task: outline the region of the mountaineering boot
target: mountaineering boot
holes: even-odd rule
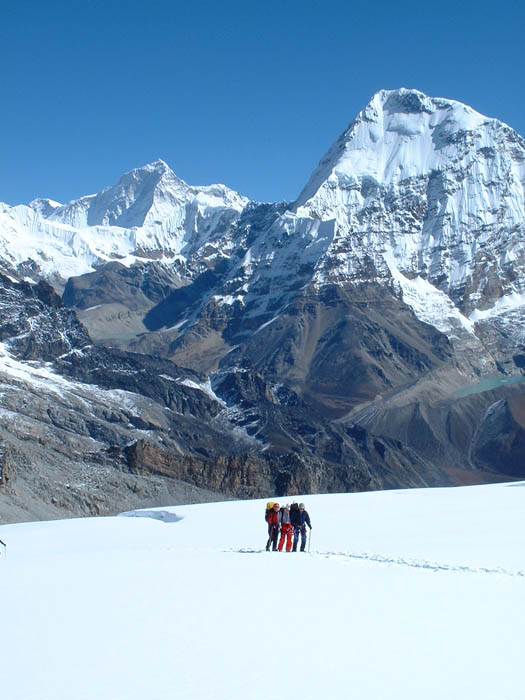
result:
[[[292,551],[295,552],[297,551],[297,544],[294,544],[292,548]]]
[[[305,544],[307,543],[303,542],[301,544],[300,551],[303,552],[305,551]]]

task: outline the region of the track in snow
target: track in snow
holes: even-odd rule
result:
[[[403,566],[427,570],[437,572],[441,571],[459,573],[486,574],[496,574],[513,577],[525,577],[525,571],[519,570],[510,570],[502,568],[477,567],[453,565],[423,560],[407,559],[400,557],[390,557],[376,554],[366,553],[354,553],[331,551],[319,551],[315,550],[311,552],[295,553],[298,554],[306,554],[318,558],[324,558],[345,561],[360,560],[392,566]],[[265,549],[242,548],[237,550],[223,550],[230,552],[242,554],[253,554],[266,553]]]

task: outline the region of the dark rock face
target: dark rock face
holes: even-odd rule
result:
[[[417,486],[448,484],[450,480],[440,467],[419,457],[416,451],[402,444],[399,440],[375,435],[360,427],[327,420],[325,415],[283,384],[275,385],[269,383],[259,374],[246,369],[241,371],[224,369],[214,377],[213,388],[236,408],[230,420],[266,446],[265,454],[269,457],[291,455],[306,463],[317,465],[308,479],[308,492],[361,490],[366,484],[368,488],[394,488],[400,485]]]
[[[250,305],[216,305],[210,285],[204,299],[193,298],[193,339],[188,347],[182,341],[170,344],[163,357],[95,345],[76,316],[45,283],[30,285],[1,278],[0,338],[21,369],[14,376],[3,370],[4,394],[1,405],[9,417],[0,433],[3,447],[0,508],[16,519],[88,513],[109,513],[133,507],[174,503],[182,500],[350,491],[367,489],[448,485],[463,482],[459,472],[520,477],[523,435],[517,386],[512,403],[489,391],[461,399],[428,400],[419,386],[435,373],[448,375],[455,353],[445,336],[417,320],[409,309],[385,286],[369,285],[306,287],[275,316],[254,322]],[[198,364],[216,363],[216,370],[208,377],[171,359],[183,351]],[[414,392],[413,400],[398,400],[406,393]],[[217,271],[208,279],[223,284]],[[43,362],[47,363],[46,375],[37,374]],[[117,264],[109,276],[123,272]],[[175,289],[165,299],[174,299]]]
[[[176,478],[191,483],[207,483],[209,487],[221,492],[234,494],[239,497],[257,497],[271,492],[279,497],[315,491],[321,486],[329,492],[365,490],[370,484],[370,478],[356,470],[348,469],[344,470],[335,468],[318,460],[310,462],[296,455],[265,457],[252,454],[221,456],[211,459],[178,456],[141,441],[130,446],[125,450],[129,471],[135,474],[144,474],[153,473]]]
[[[487,409],[482,419],[473,441],[472,454],[473,461],[480,469],[496,471],[514,477],[525,478],[525,394],[522,390],[518,395],[514,395],[494,402]]]
[[[294,301],[276,320],[242,341],[242,330],[233,338],[241,340],[241,344],[224,358],[223,366],[253,366],[271,381],[284,383],[301,395],[304,401],[330,419],[340,417],[356,405],[373,398],[378,394],[413,381],[450,358],[452,350],[446,337],[431,327],[417,321],[410,310],[385,290],[377,286],[370,285],[353,288],[326,287],[319,293],[309,290]]]
[[[349,491],[400,485],[433,485],[447,480],[445,474],[393,439],[374,436],[361,428],[334,424],[325,403],[315,398],[309,384],[313,373],[304,360],[300,346],[310,345],[298,331],[301,314],[293,307],[286,327],[299,350],[290,353],[288,345],[269,336],[263,342],[265,350],[259,358],[257,345],[245,342],[207,383],[206,378],[192,370],[179,367],[170,360],[94,345],[73,311],[68,309],[48,285],[17,284],[1,277],[0,334],[11,359],[0,370],[5,389],[1,405],[7,417],[0,431],[2,458],[0,513],[6,512],[11,519],[109,513],[132,507],[179,502],[183,499],[207,500],[215,498]],[[436,362],[447,347],[432,339],[439,352],[427,355],[416,352],[417,362]],[[319,331],[309,334],[324,351],[323,328],[313,306],[312,316]]]
[[[239,386],[246,395],[242,409],[230,410],[197,373],[161,359],[94,345],[82,325],[48,285],[17,284],[1,277],[0,336],[9,352],[6,364],[0,366],[0,379],[4,388],[2,406],[4,419],[1,431],[0,515],[12,519],[110,513],[120,509],[232,496],[263,496],[269,491],[281,494],[316,490],[341,491],[367,488],[372,481],[362,464],[339,466],[328,459],[324,460],[311,451],[304,459],[300,454],[301,441],[296,441],[297,453],[287,451],[285,434],[293,435],[293,423],[287,407],[256,440],[252,435],[250,412],[270,416],[274,400],[267,385],[255,375],[243,386],[248,376],[224,378],[224,393],[235,399]],[[294,394],[279,390],[278,399],[291,403]],[[266,455],[265,435],[277,441]],[[263,411],[258,410],[257,400],[269,397]]]
[[[115,303],[121,303],[132,309],[148,309],[154,304],[161,302],[171,291],[176,285],[181,283],[180,279],[176,272],[159,263],[153,261],[143,264],[137,264],[127,267],[117,262],[108,263],[95,272],[77,277],[70,277],[64,289],[62,297],[65,304],[69,307],[82,310],[102,304]]]
[[[79,351],[69,353],[56,359],[55,368],[64,376],[107,389],[119,389],[150,398],[180,415],[191,416],[202,419],[217,415],[221,407],[219,403],[211,398],[204,391],[198,391],[180,382],[185,380],[195,383],[204,379],[190,370],[183,369],[166,360],[91,345]]]
[[[43,280],[34,286],[25,282],[15,283],[5,276],[0,275],[0,342],[7,342],[13,353],[20,359],[29,360],[51,361],[74,347],[79,347],[90,342],[89,335],[74,313],[67,309],[50,285]]]
[[[154,260],[150,260],[127,267],[118,262],[111,262],[101,267],[95,272],[81,276],[68,278],[63,295],[63,301],[67,306],[76,310],[82,322],[88,325],[94,340],[126,348],[133,339],[148,330],[143,322],[152,308],[162,304],[163,300],[181,285],[187,284],[184,271],[181,266],[168,266]]]
[[[0,281],[0,335],[5,347],[1,350],[0,379],[2,386],[2,421],[0,425],[0,516],[11,520],[58,517],[68,514],[105,514],[146,504],[170,503],[216,499],[228,496],[172,479],[127,475],[123,449],[146,434],[151,442],[178,453],[211,455],[235,449],[240,440],[209,423],[223,407],[198,387],[199,377],[190,371],[179,370],[170,362],[96,347],[75,316],[45,282],[38,285],[18,284],[2,277]]]
[[[486,480],[498,480],[498,475],[506,479],[525,478],[524,446],[525,388],[520,382],[485,391],[473,392],[465,397],[447,398],[433,401],[418,395],[403,405],[390,405],[386,402],[375,402],[373,408],[358,409],[351,418],[373,434],[396,437],[412,449],[427,463],[441,464],[444,470],[461,470],[469,483],[467,472],[478,475],[479,482],[484,482],[481,473],[486,473]]]
[[[149,331],[157,330],[164,327],[173,325],[184,318],[187,309],[200,302],[205,294],[214,288],[222,275],[227,269],[228,265],[226,261],[221,261],[214,270],[206,270],[187,285],[174,290],[145,315],[144,322]]]
[[[9,488],[9,483],[12,477],[11,466],[12,462],[11,457],[11,450],[7,446],[0,445],[0,493],[5,493]]]

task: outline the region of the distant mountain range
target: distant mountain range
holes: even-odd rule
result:
[[[41,199],[16,207],[0,204],[1,337],[0,375],[6,388],[0,407],[7,422],[0,430],[4,499],[12,518],[24,517],[33,497],[37,516],[66,512],[109,512],[116,507],[173,501],[176,482],[183,500],[189,487],[199,500],[219,492],[237,496],[482,482],[525,476],[525,386],[521,382],[525,361],[525,141],[508,126],[455,101],[431,98],[416,90],[379,91],[327,152],[295,203],[255,203],[222,185],[195,188],[181,181],[162,160],[126,173],[116,185],[66,204]],[[68,500],[46,462],[61,441],[75,444],[62,469],[95,471],[94,463],[104,463],[98,496],[89,484]],[[54,388],[35,412],[35,378],[45,367],[64,391],[84,398],[63,405],[64,415],[52,421]],[[27,469],[39,474],[45,486],[16,509],[12,492],[27,493]],[[104,414],[92,403],[98,390],[113,407]],[[130,497],[129,479],[146,493]],[[115,485],[102,497],[107,478]]]

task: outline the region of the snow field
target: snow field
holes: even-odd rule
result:
[[[520,623],[525,613],[525,568],[523,558],[525,487],[511,485],[303,497],[314,527],[310,554],[265,552],[264,501],[243,501],[149,510],[150,517],[118,517],[0,526],[0,537],[8,546],[7,558],[0,561],[0,587],[3,603],[1,628],[2,698],[13,700],[221,699],[240,700],[274,697],[387,699],[516,700],[522,698],[521,666],[525,647]],[[170,522],[173,512],[183,519]]]

